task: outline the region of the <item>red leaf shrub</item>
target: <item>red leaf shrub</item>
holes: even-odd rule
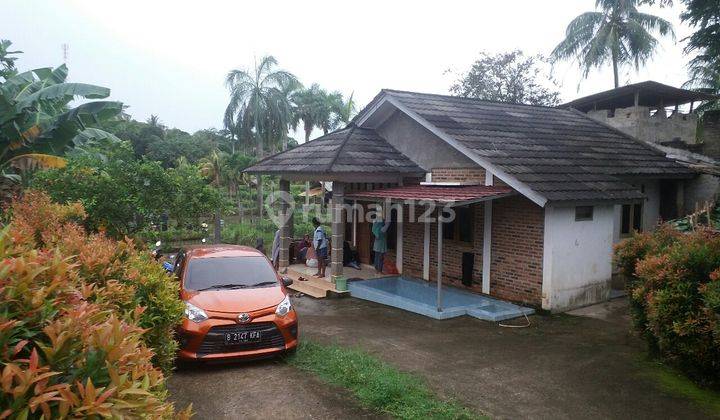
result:
[[[687,233],[680,233],[668,226],[663,226],[653,233],[640,233],[618,244],[615,251],[616,260],[628,281],[628,288],[634,325],[647,341],[652,350],[685,371],[700,384],[720,387],[720,233],[710,229],[702,229]]]
[[[167,402],[163,371],[171,368],[176,346],[172,334],[183,313],[176,282],[142,250],[136,250],[130,240],[117,242],[100,235],[87,235],[78,223],[84,216],[82,205],[55,205],[45,193],[29,191],[11,206],[11,223],[0,231],[0,419],[10,416],[39,418],[72,417],[141,417],[162,418],[175,416],[173,405]]]

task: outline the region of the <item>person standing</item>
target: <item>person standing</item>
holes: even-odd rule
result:
[[[313,237],[313,246],[316,252],[318,264],[318,271],[313,277],[325,278],[326,259],[328,255],[328,240],[324,230],[319,221],[315,216],[312,220],[315,229]]]
[[[374,260],[374,265],[377,273],[382,273],[385,253],[387,252],[387,237],[386,233],[390,226],[390,220],[383,222],[383,218],[380,214],[373,223],[372,228],[372,233],[375,239],[373,244]]]

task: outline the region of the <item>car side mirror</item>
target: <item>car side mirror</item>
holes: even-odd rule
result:
[[[283,277],[282,280],[283,285],[286,287],[287,287],[293,284],[293,280],[288,277]]]

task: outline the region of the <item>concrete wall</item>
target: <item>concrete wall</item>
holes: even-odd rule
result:
[[[706,111],[703,116],[701,132],[702,150],[703,154],[717,160],[720,160],[720,110]]]
[[[684,204],[686,213],[692,213],[702,208],[708,203],[716,202],[718,194],[720,190],[720,181],[718,177],[710,174],[701,174],[695,178],[685,181],[684,186]]]
[[[401,112],[396,112],[376,130],[385,140],[428,172],[434,167],[453,168],[464,168],[477,167],[476,163],[450,146],[431,132]]]
[[[575,207],[546,207],[545,212],[544,251],[543,267],[542,308],[556,312],[562,311],[606,300],[609,292],[612,273],[612,259],[613,229],[615,222],[614,205],[595,205],[592,221],[575,221]]]
[[[668,116],[663,109],[651,116],[651,109],[646,107],[617,108],[612,116],[610,110],[603,110],[589,111],[587,115],[621,130],[630,135],[642,140],[657,143],[668,142],[678,139],[688,144],[695,144],[697,140],[697,118],[695,114],[672,113]]]

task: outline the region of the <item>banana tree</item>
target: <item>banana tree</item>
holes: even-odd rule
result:
[[[60,158],[68,148],[84,145],[102,139],[118,140],[115,136],[99,129],[88,127],[102,120],[117,116],[122,110],[122,103],[113,101],[90,101],[71,108],[69,103],[77,98],[90,99],[100,99],[107,98],[111,91],[107,88],[89,84],[66,82],[68,70],[64,64],[56,68],[40,68],[13,75],[0,83],[0,170],[4,179],[17,180],[17,172],[33,168],[56,167],[64,165],[64,159]]]

